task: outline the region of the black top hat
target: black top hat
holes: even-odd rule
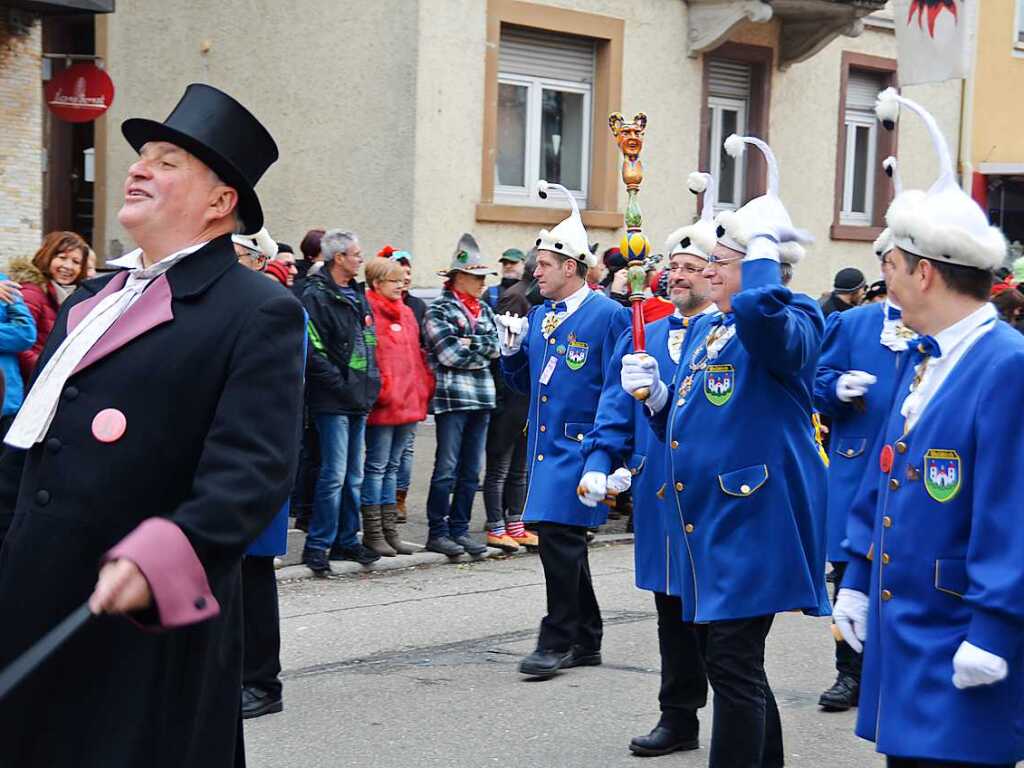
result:
[[[266,128],[241,104],[225,93],[209,85],[194,83],[189,85],[175,108],[163,123],[143,118],[134,118],[124,121],[121,127],[123,135],[138,153],[146,142],[163,141],[174,144],[196,156],[239,193],[238,213],[247,233],[255,233],[263,227],[263,212],[254,188],[264,173],[279,157],[278,148]]]

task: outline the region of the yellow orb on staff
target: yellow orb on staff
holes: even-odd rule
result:
[[[649,240],[644,234],[637,232],[628,233],[628,231],[620,241],[620,251],[627,262],[632,261],[640,261],[645,260],[650,256],[652,248]]]

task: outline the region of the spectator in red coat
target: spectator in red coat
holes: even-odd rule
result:
[[[21,259],[12,260],[9,271],[12,278],[20,283],[24,300],[34,318],[37,330],[36,341],[30,348],[19,354],[20,369],[26,388],[34,372],[38,359],[54,325],[61,305],[86,277],[87,261],[89,246],[81,236],[73,232],[55,231],[46,236],[41,246],[31,260]]]
[[[364,523],[364,544],[382,555],[411,554],[416,550],[400,541],[397,526],[398,511],[396,492],[399,465],[410,434],[417,423],[425,418],[434,387],[434,379],[420,344],[420,331],[414,313],[402,300],[405,272],[401,264],[386,258],[376,257],[365,266],[366,294],[373,313],[377,332],[376,356],[381,377],[381,391],[368,418],[366,430],[366,450],[361,500]]]

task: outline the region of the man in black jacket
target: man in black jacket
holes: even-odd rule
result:
[[[357,538],[360,527],[360,494],[363,475],[365,421],[380,391],[380,377],[375,356],[376,332],[363,285],[354,280],[362,263],[362,252],[356,234],[336,229],[327,231],[320,242],[325,266],[308,278],[301,298],[308,314],[307,406],[319,433],[321,464],[314,496],[312,517],[302,559],[316,574],[330,572],[329,559],[355,561],[365,565],[379,559],[379,555],[361,544]],[[364,530],[371,531],[381,523],[379,519],[363,519]]]

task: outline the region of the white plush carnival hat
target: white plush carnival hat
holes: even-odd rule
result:
[[[584,227],[576,199],[567,188],[561,185],[541,180],[537,183],[538,194],[544,200],[553,189],[562,192],[568,199],[572,209],[569,216],[550,230],[542,229],[535,243],[537,250],[546,250],[562,254],[593,268],[597,263],[599,258],[590,252],[588,235]]]
[[[902,181],[899,175],[898,167],[898,163],[895,157],[889,156],[882,161],[883,169],[886,174],[892,181],[894,192],[896,197],[902,195],[903,191]],[[881,232],[878,237],[874,242],[873,248],[878,259],[882,260],[886,254],[892,250],[895,246],[890,228],[886,227]]]
[[[763,141],[755,137],[732,134],[724,141],[724,148],[729,155],[739,160],[744,153],[746,144],[750,144],[758,148],[764,156],[768,167],[766,193],[750,201],[736,211],[724,211],[717,216],[719,242],[726,247],[745,253],[754,225],[769,223],[790,228],[794,226],[778,194],[779,176],[777,160],[770,147]],[[779,255],[781,263],[796,264],[806,255],[803,247],[797,242],[779,243]]]
[[[678,254],[689,254],[707,261],[717,242],[716,227],[714,219],[714,201],[716,197],[716,183],[711,173],[693,172],[688,175],[688,187],[695,195],[705,193],[700,220],[692,224],[681,227],[671,233],[666,240],[665,250],[670,258]]]
[[[251,251],[260,253],[268,259],[275,259],[278,253],[278,248],[277,244],[270,235],[266,227],[263,227],[256,233],[252,235],[232,235],[232,241],[237,244]]]
[[[902,96],[892,87],[878,95],[875,110],[886,129],[892,130],[896,127],[901,105],[918,114],[926,124],[939,160],[940,175],[926,193],[918,190],[900,192],[887,210],[886,219],[895,246],[909,253],[936,261],[991,271],[1004,262],[1007,251],[1007,243],[1001,231],[990,224],[984,211],[957,184],[948,146],[933,116],[917,103]]]

